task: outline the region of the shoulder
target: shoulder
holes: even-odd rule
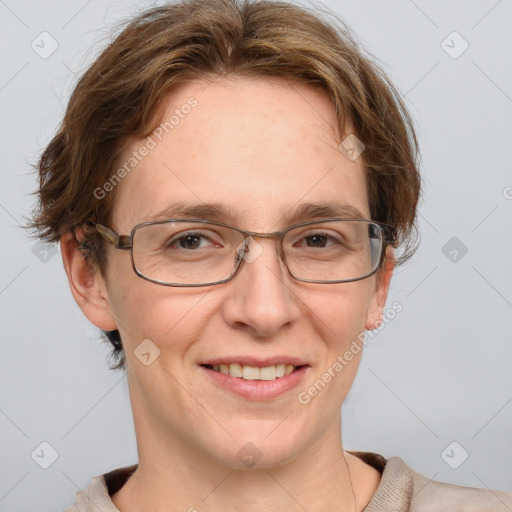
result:
[[[136,468],[137,464],[134,465],[118,468],[103,474],[94,477],[87,489],[78,491],[76,494],[75,504],[70,506],[63,510],[63,512],[96,512],[99,510],[102,512],[119,512],[112,501],[110,496],[119,490]]]
[[[105,481],[105,475],[100,475],[93,478],[89,485],[86,489],[77,491],[74,504],[69,506],[62,511],[65,512],[94,512],[98,510],[102,512],[119,512],[113,505],[108,494],[108,490]]]
[[[393,457],[386,459],[378,454],[367,452],[350,452],[381,472],[381,479],[377,490],[363,512],[379,512],[383,510],[387,512],[512,512],[512,493],[499,490],[467,487],[436,481],[428,478],[412,469],[400,457]]]
[[[446,511],[475,512],[512,512],[512,493],[492,489],[467,487],[431,480],[408,467],[412,480],[411,512],[441,512]]]

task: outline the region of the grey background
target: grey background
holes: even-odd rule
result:
[[[404,95],[417,123],[423,156],[424,200],[420,209],[421,247],[413,260],[395,275],[388,304],[399,301],[404,309],[368,344],[356,382],[344,406],[344,448],[402,457],[412,468],[431,478],[462,485],[512,490],[512,348],[510,328],[512,301],[511,238],[512,182],[510,163],[512,96],[511,46],[512,4],[511,0],[451,1],[334,1],[325,2],[354,29],[363,44],[378,58]],[[69,291],[59,253],[47,253],[48,262],[18,225],[30,210],[35,181],[29,169],[56,129],[76,77],[103,47],[114,23],[153,3],[92,0],[48,1],[0,0],[0,41],[3,55],[0,69],[1,149],[0,219],[2,238],[0,277],[1,344],[0,429],[0,511],[56,511],[72,503],[77,490],[86,487],[93,476],[138,460],[125,377],[106,368],[106,347],[97,338],[97,330],[82,316]],[[42,469],[30,456],[43,440],[53,446],[59,456],[48,469]],[[44,60],[31,47],[31,42],[45,30],[59,43],[56,51]],[[440,44],[455,30],[470,44],[458,58],[451,58]],[[452,36],[444,44],[452,54],[463,48],[463,41]],[[455,470],[464,456],[464,449],[470,456]]]

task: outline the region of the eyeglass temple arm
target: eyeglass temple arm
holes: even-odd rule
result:
[[[385,226],[385,230],[386,234],[385,238],[385,242],[395,248],[397,248],[398,244],[397,234],[395,228],[390,226]]]
[[[89,221],[91,226],[92,226],[101,234],[104,239],[113,245],[117,248],[122,249],[130,249],[132,245],[132,237],[128,235],[120,235],[114,231],[107,227],[99,224],[94,223]]]

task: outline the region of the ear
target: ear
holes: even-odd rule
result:
[[[392,247],[387,247],[385,259],[382,268],[378,270],[376,277],[376,287],[370,302],[365,323],[365,330],[371,330],[377,328],[382,321],[384,309],[388,294],[391,279],[395,265],[394,250]]]
[[[64,268],[66,272],[72,295],[84,314],[93,324],[101,329],[108,331],[117,329],[117,325],[110,306],[106,284],[98,269],[96,272],[78,249],[79,243],[77,236],[82,237],[83,231],[77,228],[74,232],[69,232],[61,236],[60,243],[62,257]]]

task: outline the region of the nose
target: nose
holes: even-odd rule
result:
[[[294,291],[292,282],[285,265],[278,254],[275,240],[267,239],[250,239],[249,244],[249,251],[243,255],[244,260],[233,279],[226,284],[227,297],[223,305],[223,318],[233,328],[244,330],[257,337],[270,337],[276,334],[282,329],[289,328],[300,316],[299,299]]]

